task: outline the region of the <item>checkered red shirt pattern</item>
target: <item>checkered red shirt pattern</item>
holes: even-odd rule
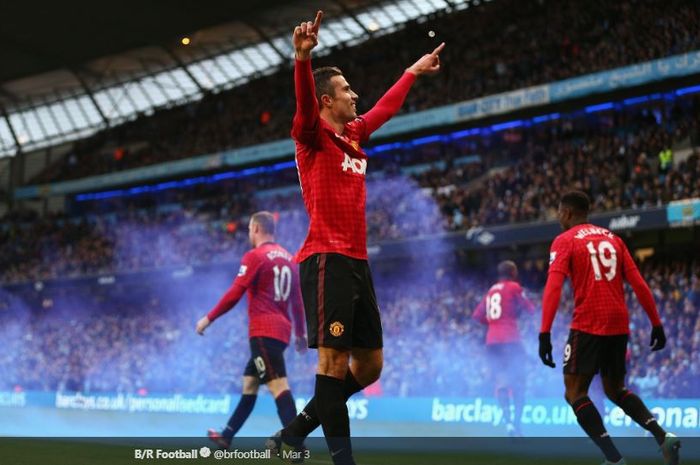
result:
[[[331,126],[320,117],[310,60],[297,60],[295,64],[295,86],[297,105],[291,133],[296,145],[296,159],[303,199],[310,218],[309,230],[305,241],[295,258],[298,263],[316,253],[336,253],[358,259],[367,259],[365,210],[366,206],[366,184],[367,156],[359,145],[366,142],[371,134],[398,111],[415,79],[413,74],[407,73],[385,94],[369,112],[346,124],[342,134],[337,134]]]
[[[629,333],[629,317],[623,287],[623,278],[638,270],[624,242],[617,236],[608,230],[591,224],[580,224],[561,234],[555,239],[551,247],[549,273],[561,272],[570,278],[573,286],[575,306],[571,328],[595,335],[616,335]]]
[[[502,280],[492,286],[476,308],[473,314],[474,319],[488,325],[486,340],[486,345],[519,342],[521,338],[518,326],[518,318],[523,310],[533,315],[535,307],[524,295],[524,291],[518,282],[510,280]]]
[[[291,254],[277,243],[265,243],[247,252],[242,259],[238,274],[233,284],[219,302],[208,314],[208,318],[212,321],[229,311],[242,297],[246,290],[248,299],[249,337],[266,337],[276,339],[288,344],[290,339],[291,325],[289,310],[290,305],[293,315],[296,338],[305,335],[304,311],[301,294],[298,270]]]

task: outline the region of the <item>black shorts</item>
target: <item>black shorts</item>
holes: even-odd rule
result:
[[[380,314],[368,262],[333,253],[313,254],[300,264],[301,287],[306,315],[309,348],[327,347],[343,350],[354,348],[364,348],[377,349],[383,347],[383,341]]]
[[[599,372],[604,377],[608,376],[621,379],[626,373],[626,355],[628,338],[628,334],[608,336],[595,335],[571,329],[564,353],[563,370],[564,374],[586,374],[593,375]]]
[[[514,342],[510,343],[496,343],[486,345],[486,353],[490,372],[497,388],[504,384],[506,384],[512,387],[517,384],[523,384],[525,377],[525,350],[522,342]]]
[[[252,376],[256,377],[263,383],[267,383],[275,379],[286,377],[286,368],[283,354],[287,346],[284,342],[273,338],[261,337],[254,337],[249,339],[251,351],[251,357],[246,366],[244,372],[244,376]]]

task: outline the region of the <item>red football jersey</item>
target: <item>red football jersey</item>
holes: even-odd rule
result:
[[[337,134],[331,125],[320,118],[319,106],[317,102],[310,60],[296,60],[295,65],[295,88],[297,103],[291,134],[296,144],[296,153],[295,157],[304,203],[310,218],[309,230],[304,243],[295,258],[298,263],[316,253],[337,253],[358,259],[367,259],[366,236],[366,184],[367,156],[359,144],[366,142],[372,133],[397,112],[416,77],[407,71],[369,112],[346,124],[342,134]]]
[[[574,295],[574,310],[571,328],[595,335],[616,335],[629,333],[629,317],[624,295],[623,280],[633,273],[638,273],[634,262],[624,242],[617,236],[607,229],[589,224],[580,224],[557,236],[551,247],[549,273],[560,272],[571,278]]]
[[[535,307],[524,295],[524,291],[518,282],[510,280],[502,280],[492,286],[473,312],[474,319],[488,325],[486,340],[486,345],[517,342],[521,340],[517,319],[523,309],[531,314],[535,312]]]
[[[291,303],[295,327],[295,336],[304,337],[304,313],[301,295],[298,270],[291,254],[277,243],[264,243],[249,251],[243,256],[239,270],[232,286],[214,308],[208,313],[208,318],[213,321],[231,309],[240,299],[247,289],[249,324],[249,337],[267,337],[276,339],[288,344],[290,339],[291,323],[288,310]]]

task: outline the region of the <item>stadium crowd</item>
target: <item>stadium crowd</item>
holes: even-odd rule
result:
[[[0,389],[143,393],[147,392],[222,393],[240,392],[240,375],[248,355],[245,318],[232,313],[202,338],[194,334],[194,324],[228,285],[228,276],[198,280],[188,274],[194,265],[234,264],[248,247],[245,225],[250,212],[265,208],[280,214],[279,242],[294,251],[302,241],[307,225],[294,168],[281,171],[134,197],[74,202],[69,214],[40,218],[14,213],[0,223],[0,284],[32,281],[32,285],[0,286],[0,334],[7,347],[0,354]],[[410,145],[373,153],[368,178],[368,236],[371,243],[464,230],[477,226],[553,219],[559,196],[565,188],[577,187],[590,193],[597,211],[651,207],[681,198],[700,197],[700,156],[691,148],[700,145],[700,98],[660,99],[594,113],[580,111],[501,131],[487,129],[463,138],[442,137],[437,144]],[[691,2],[642,0],[575,2],[501,0],[469,10],[435,18],[416,27],[438,30],[437,40],[446,40],[443,75],[415,86],[403,111],[408,112],[698,49],[700,38],[700,12]],[[407,265],[377,274],[377,284],[386,340],[386,366],[379,391],[386,395],[491,395],[483,349],[484,329],[469,317],[491,282],[469,273],[449,259],[442,265],[436,258],[429,269],[406,274]],[[156,163],[287,137],[294,101],[288,69],[220,94],[205,96],[202,101],[156,112],[77,143],[74,152],[42,174],[36,182],[68,179]],[[657,300],[670,342],[666,351],[650,353],[647,346],[649,325],[634,298],[630,298],[632,325],[629,383],[644,396],[681,397],[700,396],[700,261],[648,260],[641,265]],[[338,64],[361,94],[360,106],[368,107],[395,78],[391,73],[364,73],[367,68],[399,70],[431,44],[412,28],[319,58],[315,64]],[[529,396],[560,396],[560,372],[541,367],[536,355],[537,317],[521,321],[527,347],[522,362],[527,365]],[[292,388],[301,394],[311,394],[315,361],[290,350],[287,354]],[[534,303],[539,307],[546,263],[538,260],[523,263],[522,274]],[[47,285],[36,281],[120,273],[117,283],[97,286],[71,282]],[[125,274],[181,269],[181,283],[132,279],[122,284]],[[555,347],[563,348],[572,299],[564,297],[555,328]],[[662,158],[668,151],[681,158]]]
[[[693,2],[682,0],[571,1],[544,0],[529,2],[500,0],[419,22],[392,34],[377,37],[355,47],[341,47],[314,62],[318,66],[330,64],[340,66],[360,96],[359,107],[366,110],[417,55],[444,40],[448,45],[443,54],[444,69],[440,76],[420,82],[409,95],[403,111],[410,112],[650,60],[698,49],[700,44],[700,14]],[[260,77],[230,91],[207,95],[200,101],[171,109],[162,109],[77,143],[71,154],[47,168],[32,183],[71,179],[219,151],[288,137],[294,105],[291,74],[287,67],[273,74]],[[437,31],[437,38],[427,39],[428,29]],[[387,71],[367,73],[367,69],[381,69]]]
[[[696,145],[700,144],[700,124],[696,116],[700,108],[700,100],[695,100],[688,106],[650,107],[638,112],[611,111],[596,118],[592,125],[590,118],[566,119],[559,124],[526,131],[515,131],[503,136],[504,143],[487,153],[485,163],[487,168],[498,166],[504,152],[508,154],[502,169],[488,177],[483,183],[464,188],[457,186],[442,194],[436,192],[445,191],[444,179],[449,178],[451,172],[437,170],[425,175],[420,184],[432,188],[441,210],[447,216],[450,229],[466,229],[476,225],[519,222],[555,218],[560,193],[569,187],[587,191],[593,200],[596,211],[650,207],[664,205],[671,201],[700,196],[700,159],[695,151],[684,161],[666,165],[661,160],[660,154],[685,141]]]
[[[691,147],[685,157],[664,164],[659,155],[673,148],[700,144],[699,112],[700,99],[688,98],[590,114],[581,111],[544,124],[493,132],[486,131],[466,138],[415,146],[409,145],[372,155],[371,172],[368,176],[367,220],[369,243],[463,230],[485,225],[554,219],[560,193],[567,188],[580,188],[592,195],[596,212],[657,206],[682,198],[700,197],[700,157]],[[281,171],[133,197],[75,202],[72,215],[42,218],[9,218],[0,224],[0,260],[8,265],[0,269],[0,283],[236,261],[248,246],[245,226],[249,213],[264,208],[280,214],[280,243],[294,251],[303,240],[307,225],[294,167]]]
[[[240,376],[248,356],[247,326],[242,307],[236,308],[203,337],[195,335],[194,324],[225,288],[226,277],[192,277],[181,281],[149,281],[104,285],[63,286],[40,290],[28,287],[0,295],[0,333],[6,346],[0,355],[0,390],[56,390],[90,392],[153,393],[235,393],[240,391]],[[373,388],[372,393],[394,396],[492,396],[483,344],[486,329],[471,318],[471,313],[491,283],[488,270],[478,276],[448,258],[443,262],[436,257],[430,270],[405,263],[377,274],[377,292],[383,315],[385,342],[385,369],[379,386]],[[673,261],[648,259],[641,268],[654,292],[670,343],[664,351],[651,353],[648,347],[650,327],[645,314],[629,291],[631,328],[629,384],[646,396],[685,397],[700,396],[700,260]],[[527,396],[560,396],[560,371],[542,367],[536,355],[539,311],[533,316],[524,315],[520,320],[526,351],[515,355],[527,366]],[[294,392],[304,396],[313,392],[314,356],[300,354],[287,350],[288,374]],[[521,263],[521,275],[530,299],[540,308],[541,290],[545,278],[546,262],[538,260]],[[561,355],[565,344],[572,300],[567,289],[553,330],[555,350]]]

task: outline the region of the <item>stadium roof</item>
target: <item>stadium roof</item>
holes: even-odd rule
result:
[[[292,52],[289,38],[291,26],[303,19],[312,17],[316,8],[327,12],[320,54],[339,43],[350,45],[366,40],[372,35],[393,32],[406,22],[438,11],[466,8],[480,0],[258,0],[254,2],[240,2],[163,0],[107,2],[76,0],[69,2],[36,2],[15,0],[0,3],[0,156],[14,155],[19,148],[26,151],[80,138],[159,108],[198,100],[205,92],[215,92],[239,85],[259,75],[273,72],[292,59]],[[190,38],[190,44],[185,46],[180,40]]]

